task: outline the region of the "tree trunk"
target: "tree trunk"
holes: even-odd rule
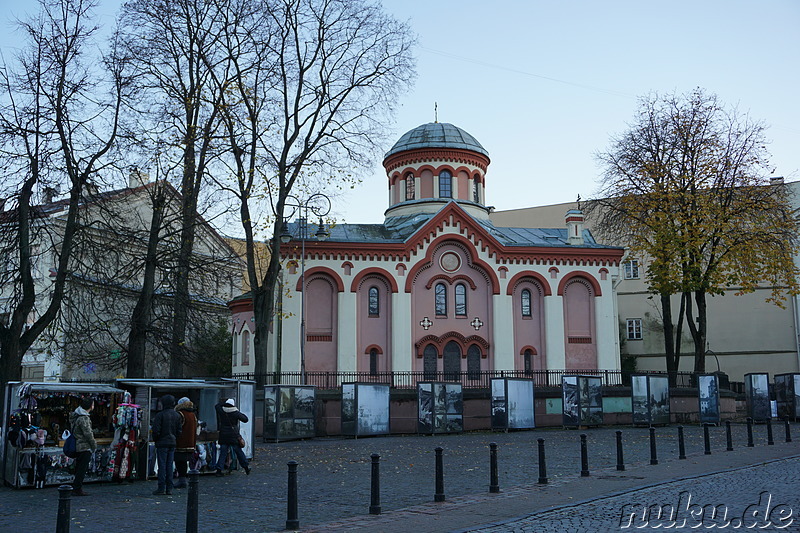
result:
[[[146,377],[146,350],[147,334],[150,328],[157,264],[157,254],[165,200],[163,187],[156,183],[156,191],[153,200],[153,209],[146,253],[143,285],[132,315],[128,345],[127,366],[127,378],[139,378]]]
[[[661,293],[660,297],[662,312],[662,321],[664,342],[666,362],[666,368],[668,373],[670,386],[675,388],[677,380],[678,361],[675,355],[673,331],[674,332],[672,317],[671,300],[671,294]]]
[[[272,241],[272,251],[267,272],[264,277],[263,283],[259,289],[253,291],[253,300],[255,329],[254,346],[255,368],[255,378],[260,389],[264,384],[266,375],[270,372],[268,365],[268,346],[270,318],[274,311],[274,296],[280,268],[280,253],[279,248],[280,242],[279,238],[278,223]]]
[[[695,303],[697,306],[697,324],[696,333],[693,337],[695,352],[695,373],[702,373],[706,371],[706,367],[705,363],[706,355],[707,321],[707,316],[706,293],[701,289],[694,292]]]

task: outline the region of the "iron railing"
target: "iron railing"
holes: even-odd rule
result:
[[[490,387],[490,383],[493,378],[518,378],[533,379],[535,387],[561,387],[561,378],[565,375],[584,375],[601,377],[603,385],[612,387],[630,385],[630,372],[611,370],[537,370],[533,371],[515,370],[498,371],[454,372],[392,371],[372,373],[368,372],[319,372],[307,371],[305,384],[313,386],[321,390],[339,388],[342,383],[353,382],[386,383],[397,389],[415,389],[418,382],[429,381],[459,382],[466,389],[486,389]],[[300,372],[282,372],[281,374],[271,373],[264,375],[263,383],[268,384],[301,385],[302,381]],[[683,372],[676,375],[676,387],[691,387],[693,382],[693,372]],[[233,378],[256,380],[258,376],[252,373],[233,374]],[[668,375],[663,372],[648,372],[654,375]]]

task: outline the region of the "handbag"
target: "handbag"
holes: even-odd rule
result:
[[[236,438],[237,436],[237,443],[240,448],[245,448],[246,444],[245,440],[243,438],[239,432],[237,430]],[[235,428],[234,424],[231,421],[230,416],[226,413],[231,428]]]

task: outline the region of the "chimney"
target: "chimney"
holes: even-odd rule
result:
[[[141,171],[136,166],[132,166],[130,172],[128,182],[128,188],[136,188],[141,187],[149,183],[149,174],[145,173]]]
[[[58,193],[58,189],[54,187],[45,186],[42,193],[43,195],[43,204],[52,204],[55,198]]]
[[[579,209],[570,209],[566,214],[565,219],[568,236],[567,242],[571,245],[577,245],[579,246],[584,244],[583,234],[584,216],[583,212]]]

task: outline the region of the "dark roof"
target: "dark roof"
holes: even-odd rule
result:
[[[386,154],[385,158],[399,152],[424,148],[455,148],[469,150],[480,153],[488,157],[488,152],[472,135],[452,124],[435,122],[421,125],[405,133]]]

